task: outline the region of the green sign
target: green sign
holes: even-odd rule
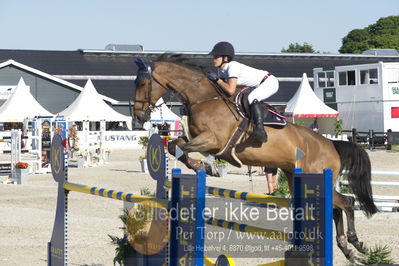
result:
[[[324,101],[326,104],[328,106],[334,109],[334,110],[338,110],[337,104],[336,101],[336,89],[334,88],[327,88],[323,90],[323,95]]]
[[[392,93],[395,94],[399,94],[399,87],[392,87]]]
[[[327,103],[335,103],[336,101],[336,92],[335,88],[327,88],[329,89],[325,89],[323,90],[323,94],[324,102]]]

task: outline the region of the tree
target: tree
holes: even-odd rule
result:
[[[381,18],[374,24],[369,25],[369,26],[362,29],[355,29],[349,32],[348,35],[343,38],[341,47],[339,50],[340,53],[361,53],[366,50],[371,49],[399,49],[399,16],[388,16],[390,17]]]
[[[319,51],[315,51],[312,46],[312,45],[305,42],[303,45],[302,45],[298,43],[290,43],[288,48],[286,49],[283,48],[281,51],[282,52],[286,52],[303,53],[316,53]]]

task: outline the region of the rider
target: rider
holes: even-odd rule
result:
[[[267,140],[267,136],[263,125],[264,111],[261,107],[260,102],[276,93],[279,87],[279,83],[276,77],[266,71],[253,68],[233,60],[235,53],[233,45],[228,42],[223,41],[217,43],[209,54],[213,56],[213,65],[219,69],[218,73],[210,72],[207,75],[209,79],[215,82],[230,96],[236,92],[238,86],[256,87],[249,95],[248,99],[251,109],[252,119],[254,124],[254,128],[252,135],[260,141],[265,143]]]

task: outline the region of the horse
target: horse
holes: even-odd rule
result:
[[[335,186],[337,180],[345,169],[347,172],[349,184],[365,216],[370,217],[378,211],[373,201],[371,183],[371,162],[365,150],[355,143],[340,141],[332,141],[307,128],[290,123],[283,128],[264,127],[268,135],[268,142],[260,143],[250,136],[251,124],[244,135],[238,142],[235,150],[237,158],[245,165],[274,167],[282,169],[288,178],[289,185],[292,193],[292,177],[295,166],[303,169],[303,173],[322,173],[324,169],[329,168],[333,170],[333,218],[336,228],[336,238],[337,244],[347,259],[353,261],[355,257],[354,251],[347,246],[349,241],[361,254],[366,252],[366,245],[358,239],[355,227],[354,214],[355,197],[344,195],[336,191]],[[185,153],[180,159],[190,168],[198,167],[187,154],[191,152],[199,152],[203,154],[217,154],[224,148],[242,120],[232,102],[228,101],[207,77],[205,72],[200,68],[184,63],[175,56],[170,57],[164,56],[151,63],[145,63],[139,58],[134,59],[139,68],[137,73],[133,115],[139,122],[144,123],[150,119],[150,114],[156,103],[166,92],[172,91],[178,95],[183,102],[188,112],[188,129],[190,138],[179,138],[169,145],[169,149],[173,155],[175,144]],[[343,211],[347,217],[347,232],[344,231]],[[299,159],[297,155],[298,149],[302,151],[303,157]]]

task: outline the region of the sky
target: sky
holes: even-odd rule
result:
[[[107,44],[142,44],[145,51],[209,51],[217,41],[230,41],[238,52],[264,53],[279,52],[291,43],[310,43],[315,50],[322,52],[337,53],[342,44],[342,40],[351,30],[365,27],[376,22],[380,18],[399,14],[399,0],[332,0],[328,1],[318,0],[248,0],[244,1],[212,0],[191,1],[175,0],[41,0],[0,0],[0,49],[65,50],[90,49],[104,49]]]

